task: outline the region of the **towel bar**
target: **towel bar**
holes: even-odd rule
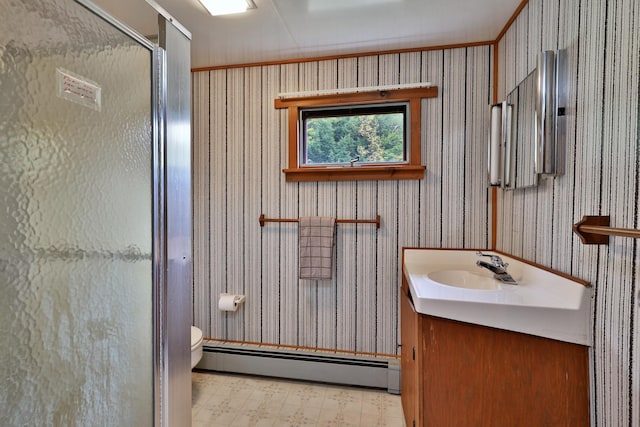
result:
[[[377,229],[381,228],[380,227],[380,215],[376,215],[376,219],[336,219],[336,223],[356,223],[371,224],[375,224]],[[261,227],[264,227],[265,222],[298,222],[298,219],[280,218],[266,218],[264,214],[260,214],[259,221]]]

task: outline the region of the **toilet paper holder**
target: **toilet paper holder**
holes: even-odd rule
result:
[[[221,293],[219,301],[219,309],[225,311],[236,311],[239,305],[245,301],[246,297],[245,295],[230,294],[226,293]]]
[[[245,295],[224,294],[223,294],[220,295],[231,295],[233,296],[233,300],[235,304],[241,304],[245,301],[246,297]]]

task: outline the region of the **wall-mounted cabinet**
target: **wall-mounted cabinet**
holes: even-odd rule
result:
[[[564,174],[566,110],[565,51],[544,51],[539,55],[537,67],[508,94],[505,101],[491,106],[491,122],[489,134],[489,184],[508,190],[536,186],[540,175],[558,176]]]

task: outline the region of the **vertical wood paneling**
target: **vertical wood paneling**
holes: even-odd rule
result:
[[[498,225],[495,230],[496,236],[496,248],[504,248],[502,249],[509,252],[511,232],[504,232],[502,229],[511,230],[507,223],[511,220],[508,214],[509,210],[507,207],[509,193],[496,190],[496,220]],[[497,48],[498,53],[497,70],[498,79],[497,84],[497,94],[498,98],[494,101],[498,102],[506,98],[507,90],[506,76],[507,74],[507,47],[511,31],[509,31],[498,45]],[[523,9],[521,13],[525,13],[528,9],[529,3]]]
[[[210,163],[210,232],[211,238],[210,242],[211,270],[210,292],[212,304],[210,326],[212,337],[227,336],[226,321],[226,315],[216,309],[219,295],[227,290],[227,275],[225,258],[227,237],[225,220],[227,172],[226,149],[227,129],[226,125],[227,107],[226,103],[227,95],[227,74],[225,70],[211,72],[209,89],[210,105],[210,116],[211,124],[209,145]]]
[[[466,171],[473,171],[464,175],[464,246],[474,248],[486,248],[488,240],[489,199],[486,185],[487,155],[487,124],[489,120],[489,106],[491,102],[491,94],[489,82],[491,78],[490,69],[491,59],[489,46],[475,49],[467,49],[466,76],[467,74],[466,91],[468,100],[465,104],[466,109],[465,113],[466,117],[465,124],[466,130],[464,163]]]
[[[338,347],[349,350],[355,350],[357,335],[356,320],[361,308],[357,304],[357,272],[355,263],[356,255],[356,231],[354,227],[337,227],[336,236],[336,261],[336,283],[337,289],[336,338]],[[350,182],[340,188],[337,195],[337,218],[354,218],[356,214],[356,197],[357,183]]]
[[[245,211],[244,196],[246,182],[245,177],[245,169],[247,165],[245,159],[245,124],[246,116],[244,100],[245,82],[244,75],[245,69],[232,69],[227,72],[227,110],[226,125],[227,129],[226,152],[227,181],[225,191],[226,208],[222,213],[225,223],[225,228],[227,236],[225,255],[227,278],[226,292],[234,294],[244,294],[245,272],[244,242],[245,236],[244,221]],[[227,322],[227,335],[234,340],[244,340],[244,309],[240,312],[226,312]]]
[[[443,91],[443,168],[442,173],[443,187],[447,189],[447,197],[443,198],[442,215],[446,220],[442,222],[443,236],[443,246],[451,248],[463,247],[464,228],[463,215],[459,214],[464,211],[464,181],[465,171],[461,171],[458,166],[464,158],[466,95],[465,77],[466,73],[466,48],[445,51]]]
[[[519,230],[518,223],[514,224],[514,211],[518,205],[514,201],[514,192],[508,191],[498,191],[498,197],[499,211],[498,222],[501,226],[497,226],[498,232],[498,247],[504,248],[504,251],[521,257],[521,251],[518,251],[513,239],[519,239],[521,235],[517,230]],[[516,48],[516,35],[515,28],[506,33],[500,45],[500,51],[499,60],[500,64],[499,75],[502,91],[499,92],[499,97],[498,102],[504,100],[518,82],[515,75],[515,62],[513,59]],[[502,233],[502,230],[512,230],[516,228],[516,232],[510,233]],[[523,9],[523,13],[531,7],[530,3]]]
[[[378,234],[375,227],[368,224],[354,226],[357,234],[356,263],[358,283],[358,303],[357,334],[356,351],[377,352],[376,338],[380,332],[377,322],[378,292],[375,272],[377,268],[377,243]],[[357,212],[357,217],[365,219],[372,218],[378,213],[376,183],[372,182],[367,187],[358,189]]]
[[[511,253],[534,261],[538,260],[539,253],[537,249],[538,241],[537,224],[536,218],[539,210],[538,201],[538,191],[530,189],[525,189],[511,192],[510,196],[511,202],[510,213],[505,215],[509,215],[513,225],[513,231],[511,235]],[[516,59],[513,85],[508,87],[513,88],[526,77],[527,73],[536,68],[538,55],[541,50],[542,33],[542,3],[536,0],[529,2],[527,11],[518,17],[519,25],[515,42],[512,46]],[[547,182],[539,181],[538,185],[545,186]],[[548,206],[542,206],[543,210],[549,210]]]
[[[195,321],[209,323],[211,338],[234,339],[345,350],[396,354],[398,341],[398,292],[402,246],[441,246],[443,231],[451,218],[456,224],[457,245],[486,246],[486,204],[481,206],[487,191],[471,195],[468,184],[478,188],[472,175],[484,176],[485,160],[474,141],[484,125],[469,117],[486,108],[490,82],[485,73],[490,72],[488,48],[450,50],[362,57],[316,62],[211,71],[209,89],[198,89],[202,98],[195,107],[204,111],[194,114],[194,129],[210,128],[209,139],[199,143],[198,151],[207,148],[210,177],[204,177],[207,188],[198,188],[198,193],[210,192],[209,217],[199,212],[198,228],[211,230],[208,246],[209,267],[196,266],[196,270],[210,268],[211,283],[195,282],[196,291],[208,295],[211,301],[194,313]],[[427,174],[422,181],[287,183],[281,171],[287,164],[287,113],[273,108],[273,100],[278,92],[422,81],[432,81],[444,94],[435,99],[424,100],[422,148]],[[297,217],[301,215],[329,215],[341,218],[369,218],[379,213],[383,219],[380,231],[369,225],[342,225],[337,227],[335,277],[330,281],[299,281],[298,274],[297,224],[267,224],[261,229],[256,221],[260,213],[273,217]],[[246,293],[247,301],[235,314],[217,311],[219,292]],[[446,101],[447,135],[443,134],[444,106]],[[446,142],[448,164],[443,168],[443,148]],[[442,201],[455,198],[445,214]],[[207,254],[197,254],[198,264],[205,262]],[[194,78],[207,79],[208,73],[196,73]],[[470,71],[483,66],[489,69],[474,72]],[[447,174],[448,183],[443,183],[442,174]],[[448,57],[446,71],[442,59]],[[203,139],[200,129],[195,139]]]
[[[261,275],[261,269],[256,267],[255,260],[261,259],[261,231],[257,219],[262,212],[262,195],[260,186],[253,184],[261,181],[262,152],[262,110],[264,102],[262,98],[262,73],[259,66],[246,70],[244,78],[244,103],[246,113],[244,123],[245,140],[244,145],[245,170],[243,190],[244,206],[244,213],[240,218],[243,222],[244,235],[242,239],[244,255],[244,282],[242,286],[242,293],[249,297],[249,301],[241,310],[244,317],[244,339],[250,341],[260,341],[262,328],[261,319],[262,310],[260,302],[262,298]]]
[[[541,26],[538,18],[536,4],[531,4],[527,13],[520,14],[516,22],[514,46],[516,59],[514,66],[514,84],[517,84],[525,79],[529,73],[536,68],[537,57],[534,52],[533,56],[527,47],[531,39],[540,40],[538,35]],[[527,189],[520,191],[514,191],[512,195],[511,218],[514,228],[520,231],[512,234],[512,254],[525,257],[525,242],[536,242],[537,231],[535,217],[537,211],[538,197],[526,197],[532,190]],[[529,165],[520,169],[520,173],[533,172],[533,166]],[[524,156],[519,156],[517,160],[521,160]],[[535,252],[535,245],[532,250]],[[533,260],[536,258],[527,258]]]
[[[331,281],[320,281],[317,283],[318,301],[318,319],[317,346],[321,348],[338,348],[336,331],[337,327],[337,295],[338,281],[335,273]],[[323,216],[337,216],[337,188],[339,184],[334,182],[320,182],[318,185],[318,215]],[[338,60],[320,62],[318,77],[318,89],[325,89],[337,87],[338,83]],[[336,264],[341,261],[336,256]]]
[[[541,51],[558,49],[558,24],[559,2],[555,1],[548,1],[543,3],[542,10],[542,23],[536,27],[541,29]],[[537,197],[537,222],[545,224],[553,230],[553,178],[540,181],[539,186],[543,190],[535,192]],[[536,232],[535,250],[522,252],[524,256],[544,265],[550,265],[553,240],[544,235],[545,233]]]
[[[486,247],[490,249],[495,249],[499,235],[498,231],[495,226],[500,210],[497,196],[498,192],[496,188],[488,187],[486,191],[488,203],[486,220],[488,234]],[[494,44],[490,46],[489,74],[490,86],[488,104],[492,104],[498,100],[499,87],[499,83],[495,77],[499,66],[499,59],[496,55],[500,54],[498,44]],[[486,159],[487,164],[484,170],[485,177],[488,177],[488,159]],[[488,134],[485,137],[488,145]],[[489,123],[488,117],[484,124]],[[490,111],[487,111],[486,115],[490,115]],[[488,132],[488,128],[484,130]]]
[[[420,197],[420,193],[421,181],[415,181],[398,181],[398,204],[404,208],[398,211],[401,215],[398,220],[399,221],[398,240],[398,250],[401,251],[402,247],[417,247],[420,243],[419,239],[420,235],[419,231],[421,226]],[[427,81],[422,79],[422,52],[412,52],[410,53],[404,53],[399,55],[399,83],[403,84]],[[399,267],[398,271],[400,275],[398,277],[399,283],[401,283],[401,270]],[[425,118],[425,112],[422,110],[422,117]],[[421,145],[424,140],[424,136],[421,136]],[[422,132],[427,131],[424,128]],[[424,122],[423,118],[420,122]]]
[[[638,202],[638,166],[640,141],[638,129],[639,102],[638,98],[640,58],[640,6],[634,0],[620,0],[604,2],[533,0],[528,5],[529,32],[526,43],[518,41],[515,50],[529,50],[529,62],[540,50],[562,48],[568,51],[567,161],[565,175],[545,180],[537,188],[520,192],[527,212],[536,203],[535,215],[526,218],[525,224],[535,227],[535,240],[523,239],[523,256],[591,281],[593,285],[593,370],[592,395],[593,425],[623,425],[634,426],[640,424],[640,367],[638,361],[637,316],[637,294],[638,254],[636,241],[613,237],[608,247],[583,246],[570,232],[571,225],[583,215],[603,214],[611,216],[612,226],[637,228],[640,209]],[[520,231],[505,219],[510,214],[502,206],[499,228],[504,237],[500,242],[504,251]],[[506,63],[522,61],[520,55],[510,49],[505,36]]]
[[[619,67],[620,80],[627,84],[619,93],[632,93],[636,96],[626,97],[625,108],[627,120],[619,125],[620,129],[626,129],[626,133],[622,135],[622,139],[632,143],[627,145],[631,148],[628,157],[631,163],[630,168],[634,173],[627,173],[626,177],[629,183],[629,190],[627,194],[627,201],[620,200],[627,210],[625,224],[634,228],[639,228],[640,210],[640,183],[638,179],[640,175],[640,73],[625,73],[625,70],[640,70],[640,5],[632,0],[626,0],[620,3],[619,11],[624,23],[622,32],[630,36],[622,38],[620,53],[621,59],[629,58],[629,62]],[[627,288],[624,295],[629,295],[628,327],[630,340],[629,347],[630,371],[627,383],[631,394],[629,398],[634,403],[629,412],[629,418],[632,423],[640,424],[640,365],[637,361],[640,357],[640,347],[638,333],[640,329],[638,295],[639,262],[637,241],[630,241],[629,257],[631,273],[626,276]],[[636,52],[628,56],[623,52]],[[624,169],[618,172],[624,174]]]
[[[501,95],[500,100],[503,100],[506,96],[519,82],[516,75],[516,64],[515,59],[517,48],[517,26],[513,30],[505,34],[502,44],[505,48],[504,56],[501,60],[504,64],[504,69],[501,68],[502,74],[504,74],[504,82],[505,86],[504,91]]]
[[[297,244],[298,240],[297,225],[290,223],[282,223],[280,227],[280,281],[281,285],[280,304],[280,343],[287,345],[297,345],[298,335],[298,297],[299,293],[298,278],[298,249]],[[298,194],[299,196],[299,183],[286,183],[284,177],[280,174],[281,199],[280,208],[280,216],[290,218],[296,218],[300,216]],[[299,90],[300,78],[300,68],[303,64],[290,64],[281,66],[281,77],[280,92],[293,92]],[[280,119],[281,123],[279,144],[286,147],[288,139],[287,128],[287,110],[281,110]],[[280,158],[279,171],[288,166],[287,149],[282,149]]]
[[[273,100],[280,91],[280,66],[269,66],[262,69],[262,91],[263,95],[262,124],[262,138],[263,138],[261,179],[262,205],[262,212],[268,216],[280,217],[281,213],[280,208],[281,201],[280,186],[281,174],[280,167],[280,159],[285,145],[281,143],[280,138],[281,116],[282,112],[273,108]],[[279,226],[275,224],[270,224],[262,229],[262,259],[258,261],[262,271],[262,298],[261,302],[262,314],[262,337],[261,342],[274,343],[280,343],[280,239]]]
[[[317,330],[318,308],[317,291],[318,281],[300,280],[298,286],[299,291],[298,300],[298,312],[297,314],[299,325],[297,344],[308,347],[317,347]],[[299,183],[299,202],[300,216],[313,216],[318,215],[318,183]],[[318,89],[319,65],[317,62],[301,63],[299,67],[300,78],[298,90],[305,91]]]
[[[577,95],[578,93],[576,120],[577,124],[575,176],[576,190],[573,197],[576,215],[597,215],[602,213],[599,206],[600,200],[600,184],[601,166],[600,143],[586,143],[592,138],[598,138],[601,134],[601,119],[600,114],[602,102],[602,91],[601,87],[604,71],[601,59],[605,47],[603,37],[605,27],[599,23],[604,22],[602,15],[606,5],[602,2],[595,7],[580,7],[580,15],[579,43],[578,74],[576,79],[578,84]],[[576,243],[573,264],[576,274],[595,279],[598,265],[597,258],[599,247],[580,245]]]
[[[336,259],[341,261],[336,263],[337,308],[336,319],[337,324],[336,333],[337,345],[341,348],[351,350],[355,349],[357,337],[356,321],[360,307],[357,304],[357,287],[356,250],[356,229],[352,227],[337,227],[336,238]],[[357,192],[358,182],[348,182],[338,185],[336,199],[336,214],[338,218],[355,218],[357,211]],[[338,59],[338,87],[357,87],[358,58]]]
[[[194,178],[193,182],[194,202],[194,259],[194,276],[193,299],[193,324],[203,331],[204,336],[211,336],[210,322],[211,308],[210,289],[210,237],[209,220],[210,216],[209,207],[209,181],[210,177],[209,162],[210,105],[209,92],[209,72],[193,74],[192,78],[193,84],[193,112],[199,116],[194,121],[198,126],[194,128],[193,160]]]
[[[399,215],[398,222],[398,252],[400,255],[403,247],[418,247],[420,244],[420,231],[422,227],[421,220],[421,181],[400,181],[398,184],[398,205],[404,207],[398,210]],[[400,53],[399,83],[403,84],[424,81],[422,78],[422,52]],[[427,129],[421,129],[421,156],[425,155],[424,150],[424,133]],[[401,286],[402,267],[399,263],[398,270],[397,287]],[[421,116],[421,123],[424,123],[425,112],[422,109]],[[401,344],[399,332],[396,340]],[[400,310],[400,301],[398,301],[398,310]],[[424,108],[423,103],[420,108]],[[424,156],[421,160],[424,162]],[[402,299],[398,296],[398,300]]]
[[[396,353],[398,341],[397,328],[385,328],[385,319],[398,319],[399,289],[398,278],[399,272],[398,268],[400,254],[397,249],[399,229],[398,181],[379,181],[378,186],[378,211],[385,220],[385,226],[380,229],[378,239],[377,274],[377,294],[379,299],[391,302],[387,304],[382,304],[377,307],[378,327],[377,348],[391,349],[390,353]],[[380,55],[378,66],[379,72],[378,83],[382,85],[395,84],[399,83],[399,54]],[[414,224],[415,228],[419,224]]]
[[[594,7],[580,6],[579,50],[577,84],[577,115],[576,148],[574,208],[576,216],[592,213],[600,215],[600,182],[601,170],[600,139],[601,131],[600,114],[602,102],[602,91],[601,87],[604,69],[601,59],[604,49],[604,21],[603,16],[606,4],[602,3]],[[609,410],[604,407],[608,394],[607,374],[603,366],[602,361],[608,350],[602,338],[608,331],[606,327],[606,319],[603,315],[603,303],[609,302],[601,296],[605,293],[606,282],[594,286],[594,350],[594,381],[592,394],[594,398],[595,423],[601,424]],[[588,247],[581,245],[574,238],[574,253],[572,265],[576,273],[595,281],[600,267],[598,247]],[[591,140],[599,143],[587,143]]]
[[[579,51],[578,27],[580,18],[580,11],[578,2],[562,2],[559,16],[559,46],[567,50],[567,76],[577,76],[577,70]],[[554,233],[563,236],[571,235],[573,220],[576,216],[574,212],[574,204],[565,202],[575,194],[575,179],[555,179],[554,184],[554,204],[555,208],[553,214]],[[570,78],[566,80],[568,84],[566,89],[567,99],[566,109],[567,113],[566,123],[567,141],[565,167],[567,177],[575,177],[576,147],[576,131],[577,113],[576,106],[578,95],[577,79]],[[578,236],[571,239],[557,239],[552,248],[552,267],[562,271],[572,271],[572,258],[574,241],[578,245]]]
[[[356,257],[358,261],[356,265],[358,315],[356,321],[356,351],[376,352],[377,337],[379,332],[377,322],[377,300],[378,296],[377,279],[375,272],[377,268],[377,242],[378,234],[376,229],[369,225],[355,225],[357,243],[356,248]],[[377,197],[378,191],[378,183],[374,181],[364,181],[358,183],[356,209],[358,218],[374,218],[378,211]],[[361,87],[378,85],[379,72],[377,55],[358,59],[358,74],[357,85]]]
[[[528,74],[536,67],[536,58],[534,54],[533,58],[533,62],[529,62],[529,50],[526,48],[519,48],[515,52],[514,75],[514,82],[520,82],[525,79]],[[529,13],[523,13],[519,15],[514,24],[514,46],[527,46],[528,43],[530,27],[529,22]],[[533,20],[532,25],[538,24]]]
[[[533,0],[528,2],[528,9],[526,13],[528,16],[528,35],[526,39],[521,41],[527,45],[521,45],[523,50],[528,51],[528,63],[533,65],[531,69],[536,67],[538,53],[543,49],[542,44],[543,35],[542,34],[543,6],[543,0]]]
[[[601,188],[611,191],[601,190],[601,208],[603,212],[616,212],[612,225],[619,226],[623,223],[628,223],[634,219],[634,208],[629,206],[628,199],[635,193],[633,184],[629,178],[635,175],[635,165],[629,161],[630,154],[638,149],[630,144],[607,144],[606,141],[624,141],[629,139],[629,132],[637,134],[637,120],[630,123],[631,109],[637,111],[637,99],[630,108],[627,96],[630,90],[629,67],[628,43],[631,37],[620,37],[619,31],[624,34],[629,28],[625,21],[629,17],[628,9],[629,5],[622,1],[613,1],[608,3],[605,13],[607,28],[605,35],[605,45],[603,91],[604,104],[602,111],[603,128],[602,137],[602,169]],[[607,252],[601,251],[601,259],[606,267],[599,270],[599,282],[607,283],[602,296],[608,303],[603,306],[602,317],[607,320],[607,328],[618,333],[602,336],[604,347],[617,350],[606,353],[601,363],[608,374],[606,381],[610,385],[609,400],[603,400],[612,420],[628,418],[630,408],[625,404],[628,398],[629,379],[631,374],[629,365],[631,326],[629,322],[631,305],[626,303],[630,289],[629,282],[632,272],[633,242],[620,239],[610,245]]]
[[[421,238],[420,242],[423,247],[442,247],[442,206],[443,190],[442,186],[443,124],[443,100],[448,90],[443,85],[444,63],[444,51],[429,51],[422,54],[422,73],[423,79],[430,81],[439,88],[440,95],[437,99],[421,101],[425,120],[423,127],[424,137],[424,150],[423,163],[426,167],[425,176],[420,199],[422,203],[421,209],[422,215],[420,234]]]
[[[498,51],[498,68],[500,72],[498,74],[497,91],[498,97],[497,101],[504,99],[506,95],[507,91],[506,77],[507,69],[506,52],[506,48],[508,41],[508,37],[511,37],[510,33],[507,33],[503,39],[501,43],[500,42],[497,49]],[[526,7],[522,10],[526,10],[528,6],[524,6]]]

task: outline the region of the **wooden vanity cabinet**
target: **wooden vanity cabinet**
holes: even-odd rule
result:
[[[524,334],[420,314],[414,310],[405,277],[401,295],[401,333],[402,403],[407,427],[418,426],[442,427],[499,426],[589,426],[589,380],[588,347]]]
[[[420,355],[418,350],[420,349],[418,323],[419,317],[406,293],[402,292],[401,305],[401,398],[405,421],[407,427],[418,426],[422,418],[420,412],[421,407],[419,403],[421,394],[420,387],[422,382],[418,380],[420,376],[418,367],[419,363]]]

